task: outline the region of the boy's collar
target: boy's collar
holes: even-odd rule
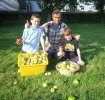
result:
[[[32,29],[36,29],[38,26],[34,28],[33,28],[31,24],[30,27]]]

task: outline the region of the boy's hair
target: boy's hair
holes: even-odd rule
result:
[[[58,14],[62,15],[60,10],[59,9],[55,9],[52,13],[52,17],[54,14]]]
[[[63,36],[73,35],[72,34],[72,32],[70,28],[66,27],[67,28],[63,28],[62,32]]]
[[[31,15],[31,20],[33,20],[33,18],[37,18],[41,19],[41,16],[39,14],[35,13]]]

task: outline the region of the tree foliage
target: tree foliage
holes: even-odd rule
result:
[[[36,0],[39,7],[42,11],[43,12],[48,15],[51,15],[52,11],[57,8],[60,10],[64,8],[64,7],[68,2],[68,0]]]

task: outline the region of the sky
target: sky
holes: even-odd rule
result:
[[[94,10],[94,4],[92,3],[89,4],[91,5],[85,5],[82,3],[80,3],[81,4],[77,6],[77,9],[84,11],[92,10],[95,11],[97,10]],[[84,10],[82,10],[80,6],[83,6],[84,8]],[[79,2],[79,0],[77,0],[78,4]]]
[[[84,5],[83,3],[79,4],[84,7],[84,10],[82,10],[80,6],[78,4],[77,9],[78,9],[84,11],[92,10],[95,11],[97,10],[94,10],[93,4],[89,5]]]

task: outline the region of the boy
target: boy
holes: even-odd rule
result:
[[[65,60],[66,59],[70,59],[72,61],[77,63],[81,66],[85,65],[84,64],[84,61],[82,61],[80,51],[78,44],[78,42],[72,35],[72,31],[67,27],[62,30],[62,35],[63,33],[64,39],[62,41],[61,45],[64,49],[64,51],[62,52],[59,51],[57,54],[57,55]]]
[[[39,52],[39,49],[40,41],[43,49],[43,51],[46,55],[45,49],[45,45],[43,35],[44,37],[44,32],[42,28],[39,26],[41,18],[40,15],[36,14],[32,14],[30,21],[32,24],[31,26],[30,24],[30,27],[26,29],[24,29],[22,38],[22,42],[20,43],[16,43],[19,44],[23,44],[22,48],[22,52],[24,53]]]

